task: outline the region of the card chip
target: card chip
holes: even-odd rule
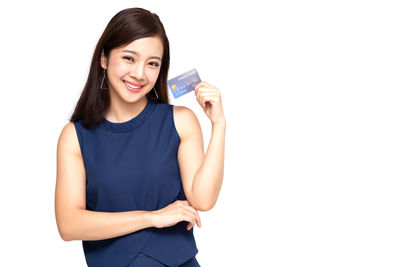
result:
[[[196,85],[201,82],[201,80],[195,68],[192,69],[167,81],[169,87],[175,99],[190,92],[193,91]]]

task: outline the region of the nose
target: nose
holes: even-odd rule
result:
[[[138,80],[138,82],[142,81],[145,77],[144,69],[145,67],[143,63],[136,63],[138,64],[134,64],[134,66],[132,66],[131,72],[130,74]]]

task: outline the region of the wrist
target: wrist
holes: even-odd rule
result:
[[[148,211],[146,214],[148,225],[150,225],[150,227],[154,227],[159,228],[157,227],[156,218],[156,210],[152,211]]]
[[[226,121],[224,117],[223,119],[213,122],[212,121],[212,126],[215,127],[225,128],[226,126]]]

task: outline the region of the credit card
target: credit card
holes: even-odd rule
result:
[[[194,68],[190,70],[167,81],[168,85],[175,99],[190,92],[193,91],[196,85],[201,82],[201,80],[196,69]]]

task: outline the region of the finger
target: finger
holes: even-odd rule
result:
[[[181,215],[180,221],[186,221],[190,224],[187,225],[187,229],[189,230],[191,226],[192,222],[191,224],[191,219],[192,217],[188,212],[184,211]]]
[[[208,83],[204,81],[202,81],[203,85],[208,86],[206,87],[215,88],[216,90],[217,87]]]
[[[198,93],[199,88],[202,86],[202,82],[201,82],[197,84],[194,89],[195,95],[199,94]]]
[[[189,213],[190,215],[194,217],[196,216],[196,212],[197,210],[193,208],[193,207],[189,205],[190,206],[184,206],[185,211]]]
[[[217,94],[219,93],[218,89],[215,89],[207,87],[202,86],[198,88],[195,92],[195,96],[202,95],[200,94],[207,93],[212,93]]]
[[[196,86],[195,85],[194,92],[196,96],[199,92],[199,90],[215,90],[218,88],[216,87],[211,85],[203,81],[199,82]]]
[[[191,226],[193,226],[197,224],[200,228],[201,224],[201,221],[197,210],[191,207],[189,207],[189,213],[190,211],[192,215],[194,219],[194,220]]]
[[[204,92],[217,92],[218,90],[213,88],[201,86],[201,87],[198,88],[197,94]]]
[[[209,104],[216,103],[216,97],[214,96],[205,96],[201,98],[200,103],[204,110],[206,107],[206,103],[209,102],[211,103]]]
[[[199,215],[196,209],[196,214],[197,224],[200,228],[202,225],[201,220]]]
[[[190,202],[186,200],[182,200],[182,204],[183,203],[187,204],[185,205],[188,206],[193,209],[194,209],[190,203]]]
[[[218,93],[215,91],[203,91],[199,93],[199,97],[206,96],[218,96]]]
[[[199,95],[199,99],[201,103],[204,103],[206,97],[207,98],[209,99],[210,97],[215,98],[218,96],[214,93],[202,93]]]
[[[190,212],[188,212],[184,215],[187,217],[185,217],[186,219],[185,220],[189,222],[188,227],[187,225],[187,230],[189,230],[195,225],[196,217]]]
[[[197,218],[198,214],[197,215],[197,210],[192,207],[189,207],[188,213],[189,212],[190,214],[189,215],[191,216],[193,220],[192,219],[192,224],[193,226],[196,225]]]
[[[204,81],[201,81],[198,85],[200,84],[201,85],[205,87],[216,88],[216,87]]]
[[[183,201],[179,201],[182,205],[182,207],[187,208],[187,207],[191,207],[191,204],[186,200],[181,200]]]
[[[212,100],[218,96],[214,93],[202,93],[197,96],[198,103],[199,102],[203,108],[204,106],[205,108],[205,102]]]

